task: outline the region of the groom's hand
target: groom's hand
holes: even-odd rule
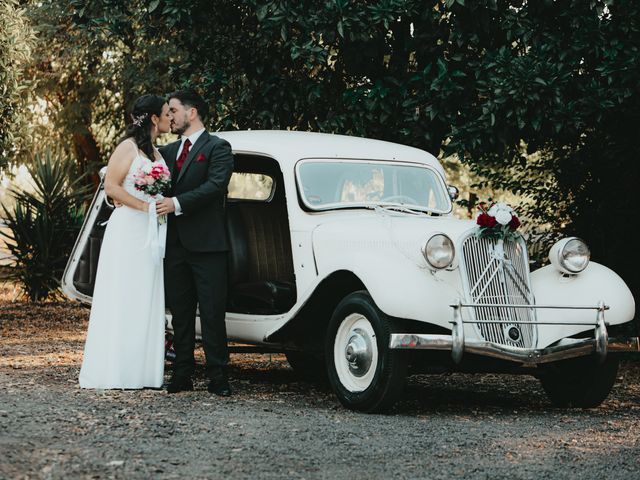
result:
[[[156,211],[158,215],[163,215],[175,212],[175,205],[172,198],[168,197],[156,203]]]

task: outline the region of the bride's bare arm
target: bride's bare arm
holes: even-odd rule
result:
[[[148,211],[148,203],[133,196],[126,191],[122,186],[123,181],[127,174],[133,160],[133,145],[127,141],[119,144],[109,159],[106,176],[105,175],[104,187],[106,195],[118,203],[123,204],[131,208],[143,211]]]

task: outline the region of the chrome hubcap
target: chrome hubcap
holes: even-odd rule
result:
[[[378,352],[376,334],[370,321],[363,315],[359,313],[351,313],[344,318],[337,331],[334,341],[333,357],[335,368],[341,384],[350,392],[361,392],[367,389],[373,381],[378,363]]]
[[[367,333],[360,329],[355,329],[349,339],[345,349],[345,357],[347,361],[350,372],[357,377],[362,377],[370,368],[372,361],[371,340]]]

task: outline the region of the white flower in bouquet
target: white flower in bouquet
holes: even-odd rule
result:
[[[511,214],[513,213],[513,209],[507,204],[503,202],[499,202],[494,204],[493,204],[487,213],[492,216],[496,216],[497,212],[501,211],[505,211]]]
[[[499,210],[495,215],[496,220],[499,224],[503,225],[507,225],[511,222],[512,216],[508,211],[503,210]]]
[[[505,203],[499,202],[494,205],[489,209],[488,214],[494,217],[500,225],[508,225],[511,221],[513,213],[513,209]]]

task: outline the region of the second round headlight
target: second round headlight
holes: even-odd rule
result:
[[[588,265],[590,260],[590,250],[584,241],[576,237],[570,237],[558,241],[550,250],[549,258],[552,264],[561,272],[569,274],[576,274],[583,271]]]
[[[455,249],[452,241],[446,234],[434,234],[427,242],[422,252],[428,263],[433,267],[437,269],[442,269],[451,265],[454,259]]]

